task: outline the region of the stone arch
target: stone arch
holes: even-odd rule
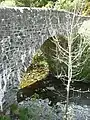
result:
[[[26,68],[30,65],[31,61],[33,55],[36,51],[42,45],[46,39],[50,36],[49,32],[50,30],[52,34],[56,34],[55,33],[57,29],[58,23],[54,22],[54,19],[55,18],[55,22],[56,20],[56,18],[55,17],[53,19],[52,17],[53,15],[56,16],[58,20],[57,11],[41,9],[19,8],[1,8],[0,11],[0,23],[1,29],[0,34],[1,32],[0,39],[0,47],[1,53],[0,51],[1,56],[0,61],[0,80],[1,84],[0,89],[0,94],[2,94],[2,97],[0,97],[0,105],[4,104],[5,107],[14,102],[15,98],[16,91],[14,92],[15,87],[17,91],[17,88],[20,80],[20,76],[22,72],[26,70]],[[52,27],[54,27],[52,30],[51,26],[51,22],[52,22]],[[13,89],[13,93],[12,91]]]
[[[33,8],[20,8],[14,7],[16,8],[0,8],[0,105],[2,110],[2,105],[4,105],[4,109],[14,102],[15,100],[17,88],[20,80],[20,76],[22,72],[23,71],[30,65],[31,61],[33,55],[36,51],[51,35],[53,36],[56,34],[65,35],[66,33],[64,24],[66,23],[66,16],[69,15],[72,17],[73,14],[65,11],[59,11],[51,9]],[[89,18],[85,18],[81,20],[88,19]]]

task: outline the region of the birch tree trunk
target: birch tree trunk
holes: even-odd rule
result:
[[[76,5],[74,11],[72,18],[71,16],[66,16],[67,18],[66,17],[67,22],[65,23],[66,37],[67,45],[68,46],[64,47],[61,42],[64,42],[59,40],[59,37],[55,36],[53,37],[52,35],[52,41],[56,46],[56,53],[54,57],[53,55],[53,59],[57,61],[58,59],[58,63],[59,61],[61,65],[60,68],[61,66],[61,71],[59,72],[57,71],[58,74],[57,77],[64,81],[67,81],[66,89],[67,87],[66,103],[65,114],[64,119],[67,120],[68,120],[68,109],[70,93],[70,88],[71,82],[76,80],[77,82],[78,80],[75,79],[77,75],[78,76],[81,73],[83,68],[83,64],[85,64],[87,62],[88,58],[83,57],[84,51],[88,51],[89,47],[90,49],[90,44],[88,43],[89,41],[84,38],[80,37],[78,33],[78,30],[82,24],[81,20],[80,22],[81,16],[77,18],[76,17]],[[64,67],[63,65],[64,63]]]
[[[67,119],[68,108],[69,100],[70,84],[72,79],[72,61],[71,48],[71,40],[68,40],[68,45],[69,51],[69,55],[68,68],[68,78],[67,91],[67,95],[66,100],[67,98],[66,102],[67,100],[66,104],[66,108],[65,113]]]

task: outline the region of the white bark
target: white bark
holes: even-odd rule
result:
[[[65,65],[66,67],[67,65],[67,72],[63,66],[61,66],[61,69],[60,74],[57,70],[57,77],[66,81],[67,79],[67,94],[66,101],[67,99],[65,114],[66,115],[65,118],[66,120],[68,119],[67,117],[68,111],[69,97],[70,87],[71,81],[72,81],[76,80],[74,78],[79,75],[82,71],[83,67],[83,63],[84,64],[86,63],[88,58],[86,58],[83,60],[82,61],[82,56],[85,50],[89,48],[88,45],[89,47],[88,41],[86,41],[86,39],[79,38],[78,42],[76,39],[79,37],[78,30],[75,34],[74,32],[76,29],[80,27],[81,23],[79,20],[81,19],[79,17],[76,21],[76,13],[75,15],[76,11],[74,10],[73,18],[70,18],[70,16],[66,16],[67,18],[66,17],[67,23],[66,21],[65,25],[67,36],[66,35],[67,43],[67,48],[64,48],[60,43],[60,41],[57,36],[52,36],[53,40],[54,44],[55,42],[56,48],[56,56],[55,54],[54,59],[58,60],[60,64],[61,63]],[[80,66],[81,70],[80,68],[77,72],[77,70]]]

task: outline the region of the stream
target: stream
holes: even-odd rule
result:
[[[36,93],[40,96],[38,97],[42,99],[46,99],[48,98],[50,102],[50,106],[56,105],[56,104],[58,105],[60,103],[65,104],[66,102],[66,85],[65,85],[58,79],[57,79],[51,75],[48,75],[46,79],[41,81],[34,85],[34,89],[33,87],[32,89],[33,86],[29,86],[20,90],[19,91],[17,95],[18,101],[19,102],[23,101],[25,98],[30,97],[35,93]],[[74,116],[76,116],[75,120],[90,120],[90,93],[89,88],[90,90],[90,83],[78,82],[74,82],[73,84],[72,82],[70,89],[71,89],[70,91],[70,95],[69,102],[70,100],[69,106],[74,106],[74,111],[76,115]]]

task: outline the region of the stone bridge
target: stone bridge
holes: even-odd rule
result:
[[[30,64],[33,56],[34,54],[49,37],[58,34],[62,35],[66,35],[66,31],[67,27],[70,28],[70,21],[72,20],[73,14],[62,10],[63,11],[59,11],[51,9],[33,8],[0,8],[0,104],[1,108],[0,108],[2,111],[2,106],[4,106],[4,109],[11,104],[16,100],[16,94],[18,89],[18,85],[20,81],[21,76],[23,72],[24,71],[25,71]],[[83,21],[90,18],[87,17],[82,17],[81,16],[80,21]],[[75,18],[77,19],[79,16],[76,15]]]

